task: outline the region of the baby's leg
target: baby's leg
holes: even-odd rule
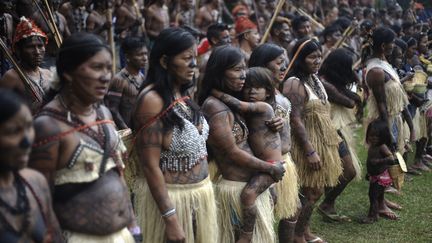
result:
[[[273,178],[269,175],[264,173],[260,173],[252,177],[245,187],[243,189],[240,197],[242,206],[243,218],[243,223],[241,229],[239,242],[250,242],[252,238],[252,235],[255,225],[257,213],[256,201],[257,197],[271,186],[274,182]]]

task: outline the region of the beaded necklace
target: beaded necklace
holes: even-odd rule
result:
[[[129,73],[126,69],[123,69],[122,72],[122,76],[127,79],[128,79],[129,82],[133,84],[136,89],[139,90],[140,87],[142,82],[140,82],[136,79],[140,78],[141,80],[143,79],[143,75],[140,71],[138,74],[139,75],[133,75]]]
[[[321,101],[326,101],[327,99],[327,97],[322,88],[319,82],[320,82],[316,76],[314,75],[312,75],[311,78],[307,78],[305,81],[305,83],[309,85],[313,91]]]
[[[26,193],[25,185],[20,178],[17,172],[14,172],[14,186],[16,190],[17,194],[16,206],[14,207],[8,204],[5,200],[0,197],[0,207],[2,207],[6,210],[11,214],[15,216],[22,215],[23,219],[20,229],[16,230],[7,220],[5,216],[0,212],[0,221],[4,226],[6,230],[20,237],[28,228],[30,223],[29,215],[30,217],[30,205],[29,200]]]

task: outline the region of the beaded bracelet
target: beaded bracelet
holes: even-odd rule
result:
[[[306,157],[309,157],[316,153],[316,152],[314,149],[313,151],[306,153]]]
[[[176,209],[174,208],[168,210],[162,214],[162,217],[167,218],[175,214],[176,213]]]

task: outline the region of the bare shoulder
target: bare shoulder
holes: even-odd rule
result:
[[[162,98],[156,91],[152,90],[151,90],[147,92],[141,92],[138,99],[137,108],[138,108],[137,112],[140,113],[151,113],[156,114],[162,111],[163,106],[164,104]]]
[[[385,72],[380,68],[373,68],[369,70],[366,76],[366,79],[368,83],[368,85],[373,85],[374,83],[382,81],[383,83],[385,80]]]
[[[221,101],[212,96],[209,96],[204,102],[201,108],[206,117],[211,118],[212,116],[217,114],[221,112],[230,112],[230,109]]]
[[[21,79],[17,72],[13,69],[10,69],[4,74],[0,80],[0,87],[11,88],[16,88],[20,86]]]
[[[36,137],[36,141],[42,138],[50,137],[59,134],[61,131],[60,124],[59,126],[59,121],[52,117],[47,115],[40,115],[42,116],[37,116],[34,121],[34,125]]]

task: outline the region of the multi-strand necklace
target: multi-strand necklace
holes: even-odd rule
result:
[[[13,184],[17,194],[16,206],[11,205],[0,196],[0,207],[5,209],[6,211],[14,216],[22,215],[23,217],[22,221],[21,226],[18,230],[13,227],[7,220],[4,214],[0,213],[0,221],[7,231],[16,235],[17,236],[21,236],[28,228],[30,224],[30,205],[29,200],[27,196],[25,186],[17,172],[14,172],[14,182]]]

